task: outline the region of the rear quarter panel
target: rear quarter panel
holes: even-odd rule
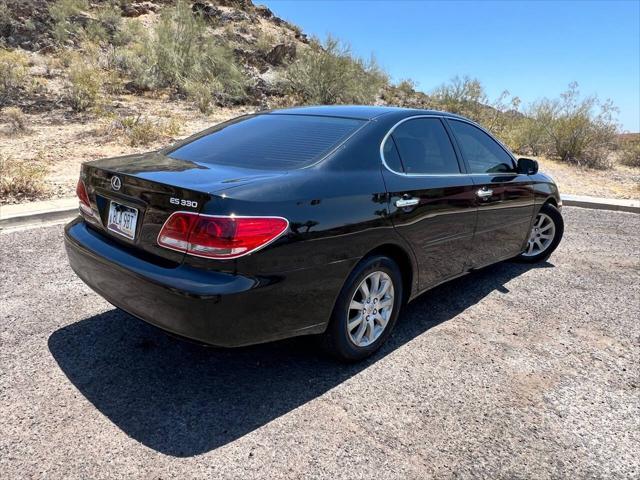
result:
[[[289,173],[277,178],[216,192],[216,196],[203,206],[202,213],[228,215],[281,216],[289,221],[289,230],[276,241],[255,253],[232,260],[211,260],[187,256],[184,261],[201,269],[210,269],[257,277],[257,284],[264,288],[280,289],[278,296],[289,305],[283,306],[274,303],[271,308],[282,311],[282,322],[295,324],[295,319],[289,319],[292,302],[296,302],[309,317],[308,323],[328,321],[336,299],[348,275],[360,259],[378,246],[392,244],[403,248],[415,263],[410,249],[396,232],[389,217],[388,197],[380,168],[378,152],[381,137],[375,124],[371,129],[364,129],[345,145],[319,164]]]
[[[215,192],[216,196],[203,206],[202,213],[225,215],[229,214],[285,217],[289,222],[289,229],[283,236],[263,249],[235,260],[215,261],[193,257],[184,260],[203,268],[223,268],[234,269],[240,273],[271,273],[318,267],[337,262],[360,258],[378,245],[396,241],[397,236],[388,216],[388,199],[378,162],[374,160],[364,168],[349,168],[349,148],[334,153],[334,162],[325,161],[312,167],[295,171],[278,178]],[[329,166],[342,163],[342,169]]]

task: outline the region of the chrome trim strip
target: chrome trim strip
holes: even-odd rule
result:
[[[407,121],[418,118],[435,118],[442,119],[444,115],[430,114],[423,114],[421,115],[416,115],[408,117],[402,119],[392,126],[382,139],[379,150],[382,163],[386,169],[395,174],[400,176],[411,177],[440,177],[459,176],[468,175],[463,173],[439,174],[422,174],[414,173],[398,172],[390,168],[388,164],[386,163],[383,152],[384,146],[388,138],[398,126]]]
[[[467,123],[478,128],[499,144],[502,149],[507,153],[515,164],[517,163],[512,153],[502,143],[486,130],[475,122],[466,119],[462,117],[451,117],[441,114],[422,114],[408,117],[402,119],[392,126],[382,139],[379,150],[381,160],[384,167],[392,173],[400,176],[411,177],[440,177],[463,176],[492,175],[490,176],[509,175],[518,175],[517,172],[510,173],[508,172],[484,173],[460,173],[438,174],[425,174],[398,172],[390,168],[386,162],[383,153],[384,145],[389,137],[398,126],[407,121],[418,118],[437,118],[441,120],[449,119],[456,121]]]

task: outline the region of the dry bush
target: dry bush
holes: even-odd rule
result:
[[[16,107],[7,107],[2,112],[2,117],[8,122],[9,126],[9,134],[14,135],[24,133],[28,131],[27,123],[27,119],[25,115],[20,108]]]
[[[52,36],[59,45],[77,45],[87,40],[98,43],[105,44],[122,45],[127,36],[123,35],[121,10],[116,0],[108,0],[97,4],[91,3],[87,0],[56,0],[49,5],[49,14],[52,20]]]
[[[431,93],[432,98],[436,101],[442,110],[464,116],[478,122],[480,121],[480,113],[483,106],[489,101],[483,86],[479,80],[465,76],[461,78],[456,76],[447,83],[442,84]]]
[[[264,55],[270,52],[273,48],[278,42],[276,36],[269,32],[260,31],[257,37],[256,44],[256,50]]]
[[[556,99],[543,99],[531,105],[523,114],[518,111],[520,100],[505,91],[495,100],[489,99],[481,83],[476,79],[465,77],[456,77],[449,82],[439,87],[431,95],[438,108],[467,117],[482,125],[503,141],[515,152],[537,156],[544,155],[556,157],[566,162],[589,168],[604,169],[611,168],[617,127],[612,115],[617,111],[610,102],[600,102],[593,96],[582,98],[579,93],[577,84],[573,83]]]
[[[573,82],[561,95],[559,99],[543,99],[532,106],[529,113],[536,127],[544,129],[546,141],[549,145],[547,153],[553,155],[566,162],[597,169],[607,169],[612,167],[612,158],[611,153],[616,146],[615,142],[618,127],[613,118],[616,109],[610,101],[601,102],[593,95],[581,99],[577,83]]]
[[[74,111],[78,112],[82,112],[94,107],[98,106],[102,99],[103,73],[101,69],[86,57],[77,57],[71,61],[68,72],[68,83],[67,98]]]
[[[410,95],[416,93],[417,84],[413,79],[407,78],[408,79],[403,79],[398,82],[395,86],[397,90],[399,90],[402,94],[406,95]]]
[[[388,75],[379,67],[374,59],[366,61],[353,55],[349,46],[328,35],[326,40],[322,43],[316,40],[312,41],[309,47],[300,53],[296,61],[292,63],[284,73],[282,79],[288,92],[303,99],[304,103],[313,104],[343,104],[347,103],[370,104],[374,102],[381,88],[388,83]]]
[[[81,37],[83,30],[83,25],[79,20],[87,18],[80,15],[89,8],[89,4],[87,0],[57,0],[49,5],[49,14],[53,22],[52,34],[55,40],[60,44],[65,44],[71,41],[76,41]]]
[[[129,45],[145,35],[146,31],[144,25],[136,19],[130,19],[127,21],[121,21],[113,36],[111,43],[112,45],[117,47]]]
[[[431,99],[434,103],[435,108],[464,116],[482,125],[498,137],[506,141],[513,134],[512,130],[519,117],[512,114],[518,110],[520,103],[520,98],[511,95],[506,89],[495,99],[489,98],[481,82],[477,79],[468,76],[456,77],[436,88],[431,95]]]
[[[47,167],[39,160],[20,161],[0,154],[0,203],[8,203],[12,200],[37,199],[43,196],[46,191],[44,180],[47,173]]]
[[[131,146],[146,146],[160,139],[163,135],[162,126],[158,123],[143,117],[128,117],[123,120],[124,130]]]
[[[633,138],[620,141],[619,154],[619,161],[624,165],[632,167],[640,168],[640,135],[636,134]]]
[[[14,50],[0,49],[0,107],[9,103],[24,85],[28,75],[28,57],[22,52],[18,50]]]
[[[206,83],[202,83],[189,81],[185,83],[184,89],[187,96],[190,100],[192,100],[201,113],[206,114],[210,113],[212,104],[214,99],[213,96],[213,91],[221,89],[221,85],[216,82]]]
[[[107,129],[107,134],[112,136],[121,135],[125,137],[131,146],[147,146],[161,139],[168,139],[176,137],[180,132],[180,122],[176,119],[152,119],[139,115],[137,116],[117,117],[112,121]]]

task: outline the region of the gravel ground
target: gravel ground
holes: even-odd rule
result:
[[[2,289],[0,293],[0,477],[101,478],[462,478],[638,478],[640,474],[640,329],[640,215],[565,208],[566,238],[548,263],[534,267],[506,262],[464,277],[423,295],[408,307],[391,340],[374,359],[358,365],[339,365],[321,356],[310,339],[295,339],[268,345],[234,350],[208,349],[177,340],[116,310],[82,284],[66,264],[60,226],[1,233]]]

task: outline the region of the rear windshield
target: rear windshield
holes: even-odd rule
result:
[[[244,118],[224,124],[167,154],[172,158],[211,164],[228,165],[247,168],[283,170],[301,168],[319,160],[366,122],[362,120],[330,117],[275,114],[267,114]]]

